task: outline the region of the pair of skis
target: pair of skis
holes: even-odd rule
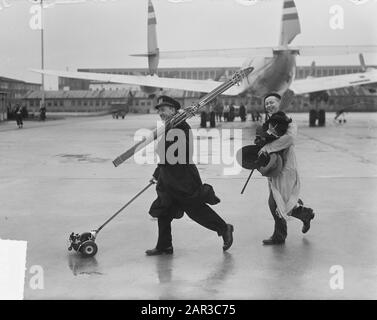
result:
[[[243,78],[247,77],[254,69],[253,67],[249,67],[238,71],[232,76],[232,78],[223,83],[207,94],[199,100],[200,101],[193,106],[185,107],[182,111],[177,113],[171,118],[162,126],[154,130],[152,134],[148,137],[144,137],[141,141],[132,146],[132,147],[116,158],[113,162],[114,166],[117,167],[125,161],[133,156],[134,154],[142,149],[165,133],[169,129],[175,127],[184,121],[192,117],[196,114],[207,104],[234,85],[239,84]]]

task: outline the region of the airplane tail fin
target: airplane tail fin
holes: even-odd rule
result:
[[[148,24],[147,28],[148,28],[147,34],[148,48],[148,63],[149,71],[151,75],[157,73],[157,69],[159,61],[159,50],[157,40],[156,21],[156,17],[153,5],[151,1],[152,0],[148,0]]]
[[[301,31],[299,18],[296,6],[294,0],[283,0],[283,9],[281,25],[281,31],[279,45],[285,47],[292,42],[292,41]]]
[[[159,50],[157,40],[156,17],[153,5],[151,1],[152,0],[148,0],[148,7],[147,30],[147,48],[148,52],[144,54],[133,54],[130,56],[143,57],[148,57],[148,66],[150,75],[156,74],[159,62]]]

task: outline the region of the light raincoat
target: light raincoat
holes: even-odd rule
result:
[[[281,172],[277,177],[268,177],[268,185],[271,192],[276,203],[278,214],[285,218],[290,215],[291,210],[296,206],[299,198],[300,188],[300,181],[298,173],[296,158],[294,148],[294,141],[297,135],[297,127],[296,123],[292,121],[289,125],[287,133],[276,140],[264,146],[262,150],[266,151],[267,153],[271,153],[280,151],[283,159],[283,167]]]

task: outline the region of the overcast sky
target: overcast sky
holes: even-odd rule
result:
[[[146,46],[147,0],[80,0],[82,3],[52,5],[57,2],[78,0],[44,0],[52,6],[44,9],[45,43],[45,69],[74,69],[78,68],[147,67],[146,59],[129,57],[127,54],[145,52]],[[278,43],[282,6],[282,0],[259,0],[256,4],[247,6],[239,3],[243,0],[195,0],[180,2],[176,0],[153,0],[157,21],[158,43],[161,51],[170,50],[225,48],[236,48],[258,46],[274,46]],[[370,0],[357,6],[350,0],[295,0],[301,23],[301,34],[296,37],[293,44],[318,45],[377,45],[377,0]],[[0,37],[1,41],[0,60],[0,75],[29,81],[40,82],[40,76],[29,72],[27,68],[40,68],[40,32],[30,28],[32,0],[0,0]],[[213,61],[192,59],[192,61],[160,61],[160,66],[200,66],[233,65],[243,62],[239,60]],[[299,58],[298,65],[308,65],[314,59],[319,64],[358,64],[358,56],[349,57],[321,58],[317,57]],[[329,22],[331,17],[330,8],[335,5],[340,5],[344,11],[344,28],[335,30],[330,27]],[[366,64],[377,64],[377,54],[366,54]],[[46,88],[56,89],[56,79],[48,78]]]

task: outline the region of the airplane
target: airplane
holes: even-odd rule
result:
[[[297,55],[307,55],[312,56],[321,55],[359,54],[363,52],[377,52],[377,46],[292,46],[291,43],[301,30],[298,12],[294,0],[283,0],[283,9],[281,19],[281,25],[279,45],[275,47],[260,47],[235,49],[178,51],[172,51],[160,52],[157,44],[156,17],[152,1],[148,0],[148,53],[132,55],[148,58],[149,75],[123,75],[83,72],[76,72],[49,70],[40,70],[32,69],[32,71],[49,75],[98,81],[102,82],[138,85],[145,93],[152,93],[161,88],[166,88],[207,93],[219,86],[223,82],[212,80],[204,80],[158,77],[157,72],[159,59],[167,59],[207,57],[248,57],[240,68],[253,67],[254,71],[237,86],[232,87],[222,94],[229,96],[236,96],[248,93],[254,96],[262,97],[269,92],[276,92],[283,96],[287,93],[298,95],[339,88],[373,83],[377,82],[377,70],[364,68],[363,72],[342,75],[321,77],[310,77],[303,79],[295,80],[296,62]]]

